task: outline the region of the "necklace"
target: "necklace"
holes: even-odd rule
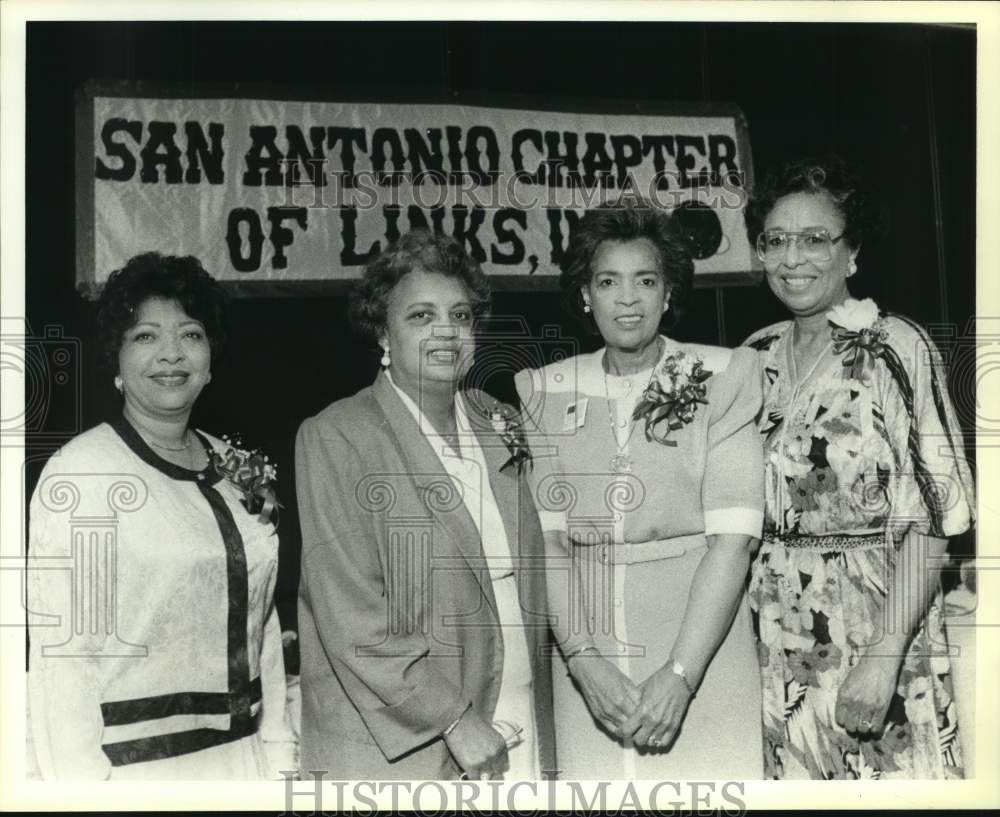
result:
[[[172,452],[178,452],[190,450],[191,442],[187,431],[185,434],[187,441],[183,446],[178,447],[174,447],[163,445],[148,437],[144,437],[148,443],[159,449]]]
[[[798,367],[795,356],[794,339],[790,346],[790,359],[792,380],[795,391],[805,383],[814,373],[825,356],[828,350],[832,348],[834,343],[831,338],[824,346],[813,360],[804,377],[799,378]]]
[[[188,441],[181,446],[167,445],[159,443],[151,437],[149,437],[144,434],[138,435],[155,448],[158,448],[162,451],[172,451],[176,454],[182,451],[188,451],[191,447],[191,433],[185,429],[184,434],[184,439]]]
[[[794,347],[794,327],[789,339],[787,355],[790,369],[791,393],[786,411],[791,415],[800,391],[805,383],[815,372],[828,351],[833,345],[832,339],[826,344],[814,360],[803,378],[799,380]],[[785,456],[779,456],[777,474],[777,497],[780,516],[778,523],[779,532],[784,532],[786,528],[786,516],[784,510],[787,499],[787,484],[785,472]],[[782,452],[786,451],[788,423],[783,422],[780,429],[779,446]]]
[[[636,422],[634,418],[630,418],[628,422],[629,431],[623,443],[619,441],[618,424],[615,409],[611,400],[608,385],[608,372],[604,369],[604,379],[605,393],[611,432],[617,449],[610,459],[609,464],[612,471],[620,475],[632,473],[634,467],[634,463],[630,455],[626,451],[635,429]],[[643,391],[649,386],[655,374],[659,359],[662,355],[662,341],[658,341],[658,354],[656,362],[654,362],[649,378]],[[621,427],[625,428],[625,423],[621,423]],[[626,384],[630,387],[629,380]]]

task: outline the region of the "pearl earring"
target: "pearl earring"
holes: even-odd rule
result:
[[[121,376],[116,375],[113,382],[115,388],[118,392],[123,394],[123,381]]]
[[[391,362],[391,358],[389,348],[385,346],[380,362],[381,366],[386,369],[390,368]]]
[[[585,302],[584,301],[583,310],[584,312],[589,314],[591,311],[591,307],[589,303]]]

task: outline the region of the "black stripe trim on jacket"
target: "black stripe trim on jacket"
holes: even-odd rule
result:
[[[257,725],[255,720],[247,723],[242,723],[228,730],[220,730],[204,728],[108,744],[101,747],[114,767],[169,758],[191,753],[238,740],[251,735],[256,731]]]
[[[237,723],[250,722],[250,682],[247,633],[248,595],[248,572],[244,544],[229,507],[215,488],[199,483],[199,489],[212,508],[224,540],[226,549],[228,595],[227,648],[228,678],[230,704],[231,728],[237,728]]]
[[[193,715],[226,715],[230,713],[228,692],[179,692],[143,698],[101,703],[102,716],[105,727],[123,726],[153,720],[176,716]],[[262,699],[262,689],[261,680],[258,676],[250,682],[251,704],[258,704]]]
[[[226,698],[226,707],[220,714],[230,714],[229,730],[199,729],[104,745],[103,750],[114,766],[157,760],[189,753],[241,739],[255,733],[258,727],[258,719],[251,716],[252,688],[250,677],[247,634],[248,618],[248,573],[244,543],[229,506],[213,485],[221,479],[214,469],[198,472],[182,468],[159,457],[146,443],[129,422],[123,417],[111,425],[130,449],[144,461],[174,479],[194,482],[210,507],[222,537],[226,552],[227,596],[227,693],[218,693]],[[198,435],[203,444],[210,448],[203,436]],[[217,706],[217,701],[211,700],[210,706]]]

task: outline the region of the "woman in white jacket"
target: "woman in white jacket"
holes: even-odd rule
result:
[[[274,469],[267,463],[188,426],[192,407],[211,377],[211,364],[225,338],[225,294],[195,258],[144,253],[111,275],[99,301],[100,334],[123,401],[122,416],[79,435],[49,459],[30,505],[28,597],[30,611],[29,698],[34,746],[41,775],[47,779],[262,779],[295,769],[294,737],[285,720],[285,682],[279,625],[273,602],[278,546],[272,522]]]

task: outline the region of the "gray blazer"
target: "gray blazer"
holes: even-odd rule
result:
[[[301,767],[304,780],[322,771],[328,779],[448,779],[460,773],[439,733],[471,704],[484,719],[491,721],[498,697],[504,646],[489,575],[477,529],[443,467],[387,378],[381,372],[373,385],[302,422],[296,442],[296,476],[303,540],[299,609],[302,702]],[[510,454],[485,417],[469,410],[489,468],[489,477],[515,558],[516,578],[531,657],[542,770],[555,771],[543,538],[527,482],[513,467],[500,471]],[[473,406],[497,403],[482,392],[468,392],[466,401]]]

